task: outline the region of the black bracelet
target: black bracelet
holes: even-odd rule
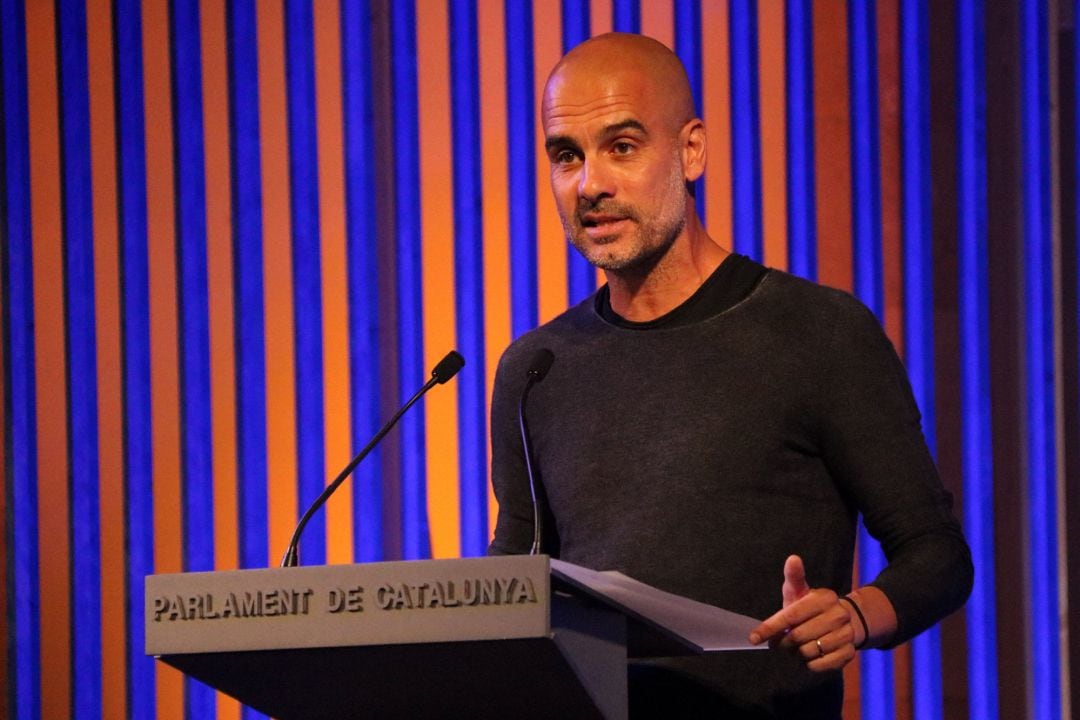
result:
[[[864,633],[863,641],[859,644],[854,646],[857,651],[861,649],[867,644],[870,635],[868,625],[864,615],[856,602],[849,595],[839,596],[838,600],[843,600],[848,602],[854,610],[862,626]]]

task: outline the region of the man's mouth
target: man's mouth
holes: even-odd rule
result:
[[[582,217],[581,224],[589,238],[595,240],[606,238],[620,233],[630,221],[626,216],[605,214],[589,213]]]

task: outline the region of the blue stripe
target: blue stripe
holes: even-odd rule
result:
[[[729,19],[730,33],[729,44],[730,60],[733,220],[734,250],[758,261],[762,260],[761,180],[757,24],[756,2],[752,0],[729,0]]]
[[[513,339],[535,327],[538,322],[537,271],[537,238],[535,137],[532,6],[531,0],[505,0],[506,73],[510,241],[511,330]]]
[[[788,270],[792,273],[811,280],[817,280],[817,258],[814,125],[812,8],[809,0],[789,0],[786,5],[785,20],[786,134],[787,156],[786,188],[788,220]]]
[[[21,720],[35,720],[40,717],[40,592],[39,575],[35,350],[28,119],[26,28],[23,3],[18,0],[0,0],[0,60],[2,64],[3,144],[3,249],[6,271],[4,304],[5,354],[5,413],[11,408],[4,425],[9,438],[5,487],[8,504],[8,532],[12,542],[6,546],[8,572],[9,626],[8,654],[10,684],[2,702]]]
[[[878,106],[875,15],[877,3],[849,3],[848,8],[851,141],[854,286],[855,294],[872,310],[879,320],[884,320],[881,248],[880,172],[878,140]],[[864,653],[861,665],[863,720],[876,720],[894,717],[892,653]],[[870,583],[885,566],[885,560],[878,543],[862,528],[859,540],[859,569],[862,584]]]
[[[562,0],[561,6],[562,28],[562,50],[564,54],[590,37],[590,0]]]
[[[375,196],[376,190],[375,165],[370,160],[374,145],[371,26],[366,0],[343,0],[341,4],[341,26],[345,164],[345,195],[347,211],[347,243],[352,434],[353,447],[357,452],[381,427],[378,325],[379,320],[378,275]],[[354,473],[354,556],[359,561],[382,560],[384,555],[383,526],[382,451],[377,447]]]
[[[994,720],[999,716],[998,690],[994,556],[994,527],[990,357],[990,344],[986,174],[987,152],[985,134],[986,118],[983,7],[983,0],[963,0],[957,7],[958,172],[960,357],[961,361],[961,456],[963,479],[964,529],[976,569],[973,588],[965,608],[969,716]]]
[[[699,118],[703,116],[703,92],[701,33],[701,7],[700,0],[674,0],[674,20],[675,50],[686,70],[694,99],[695,113]],[[705,217],[705,181],[703,175],[695,184],[695,204],[697,213],[704,223]]]
[[[1045,3],[1029,0],[1021,4],[1023,236],[1026,368],[1029,558],[1028,609],[1030,628],[1030,700],[1033,720],[1048,720],[1061,717],[1057,546],[1054,333],[1051,186],[1047,18]]]
[[[88,69],[85,4],[74,0],[60,0],[57,7],[59,70],[59,94],[64,251],[65,323],[67,356],[71,546],[72,710],[76,717],[100,717],[102,692],[99,472],[98,442],[94,251],[90,146]]]
[[[468,362],[457,377],[458,391],[459,475],[461,552],[462,556],[482,556],[486,552],[488,536],[487,496],[486,386],[484,329],[483,212],[480,156],[475,150],[481,146],[480,130],[478,40],[475,0],[452,0],[449,9],[452,110],[454,231],[457,345]]]
[[[267,427],[266,390],[261,156],[259,125],[258,52],[256,28],[256,9],[254,0],[234,0],[227,11],[228,37],[232,234],[234,289],[234,340],[236,371],[237,482],[239,513],[239,562],[245,568],[264,567],[271,559],[268,544],[268,506]]]
[[[285,6],[290,176],[290,204],[292,224],[292,263],[295,352],[297,456],[299,512],[303,512],[326,487],[324,424],[323,354],[318,167],[314,67],[314,34],[312,0],[286,0]],[[326,562],[326,512],[319,511],[312,519],[304,534],[302,560],[307,564],[321,564]]]
[[[637,33],[641,33],[641,27],[640,4],[639,0],[613,0],[612,6],[613,20],[613,30],[616,32]]]
[[[590,37],[590,0],[562,0],[562,47],[564,54]],[[591,295],[596,290],[596,270],[578,251],[568,244],[567,255],[568,299],[570,305],[576,304]]]
[[[186,571],[208,571],[214,568],[212,435],[211,424],[208,291],[205,203],[206,199],[199,8],[197,0],[174,0],[171,5],[172,77],[176,186],[177,249],[181,414],[181,456],[183,487],[184,566]],[[217,710],[213,689],[187,677],[185,683],[187,718],[213,718]]]
[[[395,128],[397,257],[399,362],[399,400],[402,405],[428,377],[424,364],[422,300],[421,230],[418,200],[420,193],[418,142],[417,58],[416,45],[415,6],[411,0],[394,0],[391,12]],[[403,546],[404,559],[420,559],[430,556],[430,540],[426,507],[425,410],[421,402],[401,419],[401,467]]]
[[[931,209],[932,205],[930,159],[931,155],[928,54],[928,14],[925,0],[904,0],[900,14],[902,171],[904,274],[905,360],[915,398],[921,411],[924,434],[932,452],[936,452],[936,419],[934,371],[933,272]],[[935,626],[912,640],[912,672],[914,715],[917,720],[937,720],[943,713],[939,627]]]
[[[141,8],[140,0],[118,0],[114,9],[116,40],[118,191],[121,268],[124,411],[124,450],[126,497],[127,604],[126,609],[127,649],[127,698],[130,717],[147,719],[156,715],[156,687],[154,659],[145,655],[144,614],[144,577],[154,571],[153,472],[147,219]]]

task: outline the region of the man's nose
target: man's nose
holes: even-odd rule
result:
[[[579,183],[579,196],[584,199],[594,201],[614,194],[610,172],[600,160],[586,160],[582,165]]]

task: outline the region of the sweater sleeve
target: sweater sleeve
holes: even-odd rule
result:
[[[871,584],[885,593],[897,612],[898,628],[891,645],[904,642],[962,606],[970,591],[974,575],[969,549],[952,511],[952,498],[942,485],[922,432],[919,414],[904,367],[874,315],[850,296],[842,296],[830,338],[822,354],[822,380],[817,389],[819,441],[826,466],[863,517],[867,531],[881,543],[888,564]]]
[[[488,550],[490,555],[523,554],[529,551],[532,541],[532,504],[517,417],[517,400],[515,396],[522,389],[512,382],[511,362],[512,347],[503,354],[497,368],[491,408],[492,484],[499,508],[494,536]]]

